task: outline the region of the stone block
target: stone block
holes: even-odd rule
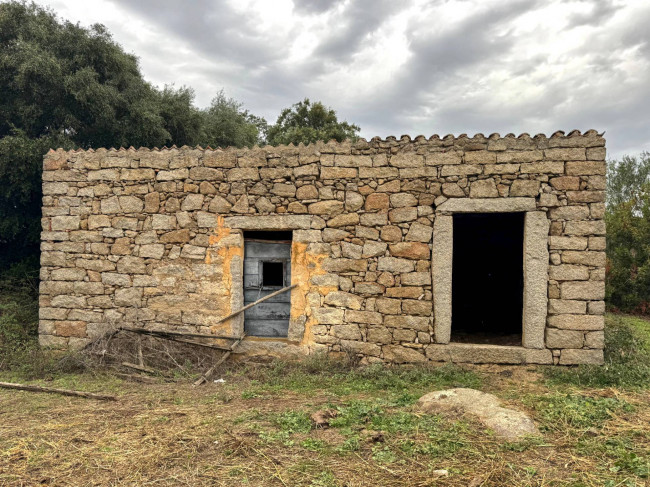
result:
[[[391,332],[387,329],[382,327],[373,327],[368,329],[367,334],[367,341],[369,342],[381,344],[389,344],[393,341]]]
[[[56,216],[51,219],[51,223],[50,228],[53,231],[63,231],[76,230],[80,228],[80,216]]]
[[[345,322],[356,323],[368,324],[377,325],[381,325],[383,320],[382,314],[378,312],[353,310],[349,309],[345,311]]]
[[[405,238],[406,241],[414,241],[427,243],[431,241],[433,230],[431,226],[421,224],[417,222],[411,223],[411,225],[407,234]]]
[[[358,175],[358,168],[336,167],[321,167],[320,172],[320,180],[356,179]]]
[[[426,161],[425,161],[427,165],[450,165],[461,164],[462,160],[463,152],[459,151],[450,151],[448,152],[433,152],[426,155]]]
[[[585,338],[584,347],[592,349],[604,349],[605,343],[604,331],[592,331],[585,333]]]
[[[140,307],[142,303],[142,298],[143,292],[142,288],[128,288],[124,289],[116,289],[114,296],[114,301],[116,306]]]
[[[55,281],[76,281],[83,280],[87,276],[87,272],[83,269],[71,268],[64,268],[58,269],[52,271],[50,275],[51,279]]]
[[[60,336],[69,337],[86,337],[86,322],[82,321],[56,321],[55,324],[56,335]]]
[[[312,308],[312,312],[315,319],[318,324],[325,325],[338,325],[343,324],[344,320],[344,310],[336,308],[325,308],[322,307],[318,308]]]
[[[409,207],[418,206],[418,201],[416,197],[410,193],[395,193],[390,195],[390,203],[393,208]]]
[[[583,161],[581,162],[567,162],[566,167],[566,174],[570,176],[581,175],[606,175],[606,163],[603,161]]]
[[[549,278],[558,281],[568,281],[589,280],[589,267],[566,264],[565,265],[551,266],[549,268]]]
[[[330,329],[331,335],[337,338],[349,340],[361,340],[362,336],[358,326],[356,325],[332,325]]]
[[[381,352],[381,348],[377,345],[372,343],[357,341],[345,340],[341,340],[341,349],[359,353],[366,356],[375,357],[379,356]]]
[[[534,197],[539,194],[540,182],[535,180],[516,179],[512,184],[510,188],[509,196],[527,196]]]
[[[360,310],[362,306],[363,302],[363,298],[351,293],[342,292],[334,291],[336,292],[331,292],[325,296],[324,303],[331,306],[341,307],[350,309],[355,310]]]
[[[549,299],[549,304],[549,309],[548,307],[549,314],[586,314],[587,307],[587,303],[585,301],[575,300]]]
[[[561,365],[571,365],[588,364],[599,365],[604,363],[604,354],[602,350],[580,349],[563,349],[561,351],[559,363]]]
[[[561,329],[551,328],[546,328],[546,346],[549,348],[559,349],[568,348],[582,348],[584,343],[584,333],[581,331]]]
[[[378,264],[377,269],[380,271],[386,271],[390,272],[399,273],[413,272],[415,268],[415,263],[411,260],[401,258],[391,257],[380,257],[378,260]]]
[[[604,267],[606,263],[606,256],[605,252],[593,251],[571,251],[567,250],[567,251],[562,252],[562,262],[568,264],[576,264],[600,267]]]
[[[391,246],[389,247],[391,256],[396,257],[402,257],[407,259],[422,260],[429,260],[431,256],[431,250],[427,244],[419,242],[400,242],[389,245]],[[389,270],[387,269],[379,269],[382,270]]]
[[[402,310],[404,314],[422,316],[433,316],[433,307],[431,301],[418,300],[404,299],[402,302]]]
[[[398,299],[382,298],[378,298],[375,303],[377,311],[383,314],[392,315],[396,315],[401,313],[401,301]]]
[[[389,220],[393,223],[400,223],[412,221],[416,220],[418,216],[417,208],[411,207],[404,207],[395,209],[389,211],[388,216]]]
[[[475,181],[470,184],[470,198],[495,198],[499,196],[494,179],[484,179]]]
[[[322,265],[323,269],[329,272],[365,272],[367,269],[368,261],[364,259],[329,258],[325,258]]]
[[[145,266],[144,259],[139,257],[127,256],[123,256],[117,263],[117,269],[118,273],[127,274],[141,274],[145,273]]]
[[[327,225],[334,228],[357,225],[359,222],[359,217],[358,213],[345,213],[336,216],[327,221]]]
[[[402,285],[411,286],[416,286],[431,285],[431,274],[428,272],[412,272],[412,273],[401,274],[401,281]]]
[[[506,163],[526,163],[535,162],[543,160],[544,156],[543,152],[540,150],[527,150],[523,151],[507,151],[496,154],[497,163],[501,164]]]
[[[424,349],[415,349],[398,345],[386,345],[382,348],[384,360],[391,363],[409,363],[426,362],[427,360],[424,354]]]
[[[401,328],[410,329],[418,331],[429,331],[430,318],[422,316],[400,315],[388,315],[384,317],[384,325],[390,328]]]
[[[549,236],[549,248],[552,250],[586,250],[587,248],[588,242],[587,238],[583,237]],[[571,223],[573,222],[568,222],[567,226]]]
[[[416,286],[409,286],[407,287],[391,287],[386,289],[385,296],[393,298],[400,298],[421,299],[424,295],[424,291],[422,287]]]
[[[599,221],[571,221],[567,222],[564,231],[566,235],[577,235],[581,236],[598,235],[605,235],[605,222],[601,220]],[[582,248],[586,248],[586,246]]]
[[[296,194],[296,187],[294,184],[286,183],[274,183],[270,192],[281,197],[293,198]]]
[[[342,213],[344,210],[344,205],[342,202],[335,200],[326,200],[310,204],[308,207],[309,214],[322,215],[326,215],[332,217]]]
[[[566,314],[564,315],[553,315],[548,317],[548,326],[567,330],[602,330],[604,327],[604,317],[595,315],[578,315]]]
[[[149,244],[140,246],[140,254],[139,252],[140,257],[147,258],[156,259],[160,259],[164,256],[165,246],[162,244]]]
[[[384,256],[386,252],[388,246],[386,243],[382,242],[367,241],[364,245],[362,251],[362,257],[367,258],[371,257]]]

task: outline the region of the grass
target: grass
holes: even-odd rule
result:
[[[192,388],[187,378],[172,383],[136,384],[102,372],[86,373],[31,365],[0,371],[0,378],[119,395],[119,402],[109,403],[52,395],[0,390],[0,485],[155,485],[348,486],[376,485],[393,486],[644,486],[650,481],[650,384],[648,380],[650,323],[634,316],[607,316],[607,365],[603,367],[528,367],[432,365],[407,367],[355,366],[315,356],[299,364],[279,362],[264,366],[236,362],[221,374],[225,383]],[[540,435],[513,442],[502,442],[472,418],[421,413],[416,401],[425,392],[458,386],[475,388],[498,395],[507,406],[528,412],[540,428]],[[310,418],[313,413],[325,410],[335,411],[328,428],[316,427]],[[438,477],[435,471],[446,469],[448,476]]]

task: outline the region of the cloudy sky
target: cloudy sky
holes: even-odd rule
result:
[[[361,125],[361,136],[456,134],[527,132],[550,134],[556,130],[593,129],[605,131],[611,157],[650,149],[650,1],[644,0],[142,0],[36,0],[53,9],[60,17],[86,25],[103,22],[126,50],[139,56],[144,76],[155,84],[189,85],[196,90],[196,104],[205,107],[221,88],[251,111],[274,123],[281,109],[307,97],[335,108],[340,118]]]

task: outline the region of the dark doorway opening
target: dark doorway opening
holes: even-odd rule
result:
[[[452,319],[451,342],[499,344],[503,345],[521,345],[522,335],[523,291],[523,257],[524,213],[479,213],[475,214],[454,214],[453,219]]]

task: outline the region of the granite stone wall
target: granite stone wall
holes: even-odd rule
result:
[[[374,139],[354,142],[221,150],[195,148],[52,151],[44,157],[40,316],[40,339],[42,346],[78,348],[118,325],[239,335],[243,330],[242,315],[219,325],[219,319],[243,306],[243,230],[293,230],[291,316],[287,339],[245,339],[241,349],[244,353],[282,355],[321,351],[359,353],[365,361],[418,362],[430,360],[515,363],[602,363],[603,357],[605,250],[604,198],[605,180],[605,139],[593,130],[547,136],[460,136]],[[453,214],[460,212],[525,212],[523,346],[504,346],[449,343]]]

